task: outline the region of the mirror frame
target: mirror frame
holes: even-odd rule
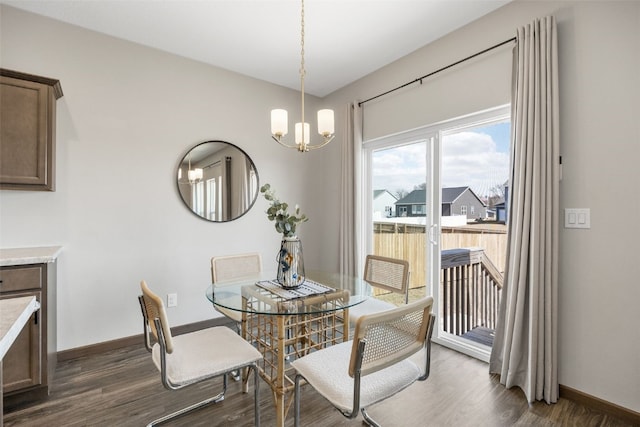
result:
[[[258,171],[255,163],[251,157],[246,152],[236,145],[224,140],[208,140],[199,143],[189,148],[183,156],[179,160],[175,170],[174,177],[179,198],[187,209],[194,215],[203,220],[214,223],[221,223],[230,222],[244,216],[255,204],[259,194],[260,182]],[[213,220],[201,215],[194,210],[189,202],[185,198],[180,186],[186,184],[180,180],[181,169],[184,163],[188,161],[188,156],[197,148],[210,143],[218,143],[225,144],[236,150],[248,160],[255,174],[256,184],[255,191],[249,204],[245,210],[240,214],[232,218],[223,220]],[[182,179],[188,179],[187,177],[183,176]]]

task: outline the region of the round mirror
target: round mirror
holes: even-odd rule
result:
[[[177,173],[177,182],[179,194],[189,210],[203,219],[215,222],[224,222],[236,219],[246,213],[253,205],[257,197],[259,187],[258,174],[253,162],[245,152],[236,146],[224,141],[207,141],[197,145],[190,150],[179,163]]]

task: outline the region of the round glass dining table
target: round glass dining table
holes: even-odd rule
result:
[[[304,284],[292,290],[282,288],[275,280],[275,273],[264,273],[259,277],[253,276],[209,286],[205,296],[221,311],[230,310],[241,313],[242,319],[239,326],[243,337],[260,351],[263,357],[258,366],[260,377],[272,388],[276,413],[276,427],[284,426],[288,410],[291,406],[294,387],[294,373],[289,361],[317,350],[349,340],[349,329],[348,314],[349,308],[362,302],[371,295],[372,289],[363,279],[317,271],[307,271]],[[248,389],[245,375],[244,390]]]
[[[215,306],[234,311],[265,315],[306,314],[316,314],[334,311],[342,311],[360,303],[372,295],[372,287],[361,278],[335,273],[329,273],[321,271],[308,271],[305,277],[305,281],[300,287],[293,289],[284,289],[275,281],[275,273],[264,273],[259,276],[252,276],[209,286],[206,292],[206,297]]]

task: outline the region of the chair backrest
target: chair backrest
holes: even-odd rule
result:
[[[141,299],[143,315],[146,325],[145,335],[150,331],[156,341],[160,343],[163,338],[167,353],[173,353],[173,344],[171,332],[163,301],[160,297],[151,291],[145,281],[143,280],[139,283],[142,291]],[[161,329],[161,335],[156,327],[155,319],[159,319]],[[144,340],[148,339],[146,335]]]
[[[360,369],[360,375],[364,376],[400,362],[423,348],[428,336],[429,328],[433,327],[430,323],[432,318],[431,313],[433,302],[433,297],[426,297],[417,301],[390,310],[368,315],[363,315],[356,324],[349,368],[349,374],[352,378]]]
[[[407,295],[409,284],[409,263],[405,260],[398,259],[373,255],[367,255],[365,265],[364,280],[373,286],[377,287],[397,293]]]
[[[225,256],[215,256],[211,258],[212,283],[222,283],[248,277],[258,277],[262,270],[261,254],[257,253],[242,254]]]

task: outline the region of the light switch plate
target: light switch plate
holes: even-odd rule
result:
[[[565,228],[579,228],[590,229],[590,208],[565,208]]]
[[[176,307],[178,303],[177,300],[177,294],[175,293],[169,293],[171,294],[167,294],[167,306],[170,307]]]

